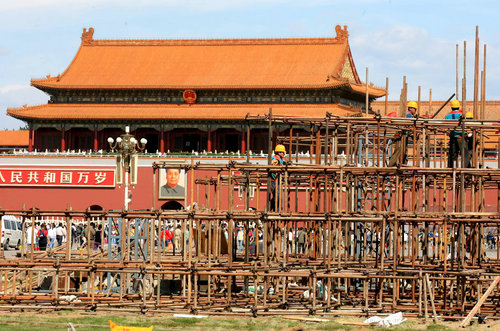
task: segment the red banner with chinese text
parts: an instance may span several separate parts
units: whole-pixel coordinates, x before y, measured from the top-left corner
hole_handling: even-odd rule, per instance
[[[115,170],[105,169],[53,169],[45,168],[41,169],[25,168],[19,168],[15,169],[9,168],[0,168],[0,186],[42,186],[75,187],[115,187]]]

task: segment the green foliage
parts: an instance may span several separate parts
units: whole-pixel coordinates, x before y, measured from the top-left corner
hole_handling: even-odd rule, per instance
[[[348,331],[350,330],[354,330],[354,328],[352,326],[344,325],[331,321],[333,322],[321,323],[317,324],[315,327],[316,330],[344,330]]]
[[[109,320],[124,326],[140,326],[147,327],[153,325],[155,331],[166,330],[205,330],[209,329],[222,330],[278,330],[300,328],[311,330],[340,330],[353,331],[361,328],[338,323],[334,320],[326,322],[318,322],[296,321],[278,317],[260,317],[256,318],[248,317],[214,316],[202,319],[192,318],[175,318],[167,314],[111,313],[106,312],[84,313],[63,310],[55,312],[41,312],[37,313],[33,311],[22,313],[4,313],[0,315],[0,330],[4,331],[48,331],[68,330],[68,322],[72,323],[76,330],[81,331],[109,330]],[[414,330],[444,331],[453,330],[458,330],[442,324],[430,324],[426,325],[421,321],[408,321],[399,325],[386,328],[371,326],[362,327],[363,329],[374,330],[389,330],[393,331]]]
[[[201,319],[193,318],[171,318],[166,321],[169,322],[167,326],[177,327],[192,326],[198,324],[203,321]]]
[[[438,331],[451,330],[453,329],[449,327],[444,325],[434,323],[427,325],[427,330]]]

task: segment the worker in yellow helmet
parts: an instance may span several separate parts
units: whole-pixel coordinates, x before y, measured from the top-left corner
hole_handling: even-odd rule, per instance
[[[393,146],[393,150],[388,166],[393,167],[399,164],[405,164],[407,160],[407,151],[408,141],[410,137],[409,131],[404,130],[396,132],[391,140],[391,143]],[[418,106],[415,101],[411,101],[407,103],[407,107],[406,118],[415,118],[417,114],[417,110]]]
[[[452,130],[449,134],[448,160],[447,164],[449,168],[453,168],[458,158],[459,153],[461,154],[462,146],[464,149],[464,164],[468,169],[471,165],[470,161],[471,155],[471,147],[468,141],[467,131],[459,130]],[[459,120],[463,119],[463,113],[460,108],[461,106],[459,101],[455,99],[451,101],[451,110],[445,117],[446,120],[453,120],[457,121],[458,126]],[[472,112],[467,112],[465,118],[472,118],[473,116]]]
[[[269,207],[271,211],[276,211],[276,198],[279,193],[280,189],[279,176],[277,172],[269,172],[270,180],[270,186],[268,195],[269,199]],[[286,149],[284,145],[278,144],[275,148],[273,156],[271,160],[271,165],[275,166],[279,165],[282,166],[286,164],[284,158],[286,153]]]
[[[406,118],[415,118],[417,114],[417,109],[418,107],[417,102],[413,101],[411,101],[407,103],[407,107]]]
[[[286,153],[286,149],[284,145],[280,144],[277,144],[274,151],[275,152],[275,156],[273,156],[273,159],[279,160],[283,159],[283,158]]]
[[[459,100],[455,99],[451,101],[451,108],[454,109],[459,109],[461,105],[460,104]]]

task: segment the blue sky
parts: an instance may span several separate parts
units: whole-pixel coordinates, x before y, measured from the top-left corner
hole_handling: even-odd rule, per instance
[[[455,90],[455,61],[456,43],[460,45],[460,67],[462,72],[463,40],[467,41],[467,98],[472,99],[475,25],[479,26],[481,61],[483,44],[487,43],[487,100],[500,100],[500,26],[498,22],[500,2],[496,1],[379,0],[299,0],[215,0],[211,1],[189,0],[1,0],[0,5],[0,35],[0,129],[16,129],[24,123],[6,115],[6,108],[47,103],[49,96],[29,85],[30,79],[60,74],[66,69],[79,48],[82,28],[95,27],[94,39],[242,38],[335,37],[335,25],[348,25],[350,44],[355,64],[361,77],[365,81],[365,68],[369,67],[369,81],[378,86],[385,86],[385,79],[389,77],[389,99],[399,99],[403,76],[407,77],[410,98],[416,98],[419,85],[422,89],[422,99],[426,101],[432,88],[433,100],[446,100]]]

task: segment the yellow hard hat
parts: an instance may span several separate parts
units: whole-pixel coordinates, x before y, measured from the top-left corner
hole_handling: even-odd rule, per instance
[[[416,102],[415,101],[411,101],[407,103],[407,108],[413,108],[417,109],[418,107]]]
[[[276,152],[282,152],[286,153],[286,149],[284,145],[280,144],[278,144],[277,146],[276,144],[275,151]]]
[[[452,100],[451,103],[451,108],[460,108],[460,103],[459,101],[455,99],[456,100]]]
[[[472,112],[466,112],[465,117],[465,118],[469,119],[473,119],[473,117],[474,117]]]

